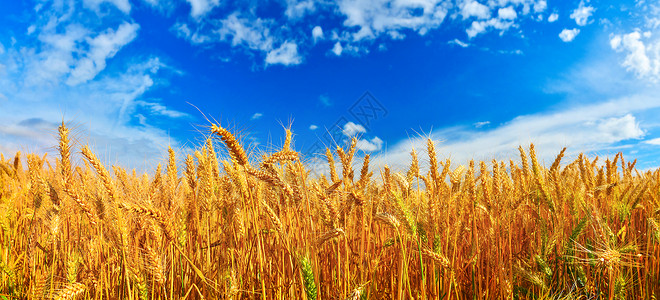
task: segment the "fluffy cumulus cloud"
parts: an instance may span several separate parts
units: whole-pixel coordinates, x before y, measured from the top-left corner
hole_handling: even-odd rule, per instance
[[[491,13],[489,7],[477,1],[465,1],[461,6],[460,12],[463,18],[466,19],[471,17],[475,17],[481,19],[486,19],[490,18]]]
[[[630,139],[638,139],[644,136],[644,131],[640,128],[638,123],[632,114],[627,114],[621,117],[616,117],[606,118],[599,121],[597,126],[602,135],[603,142],[615,142]]]
[[[310,131],[311,130],[315,130],[318,129],[318,126],[313,124],[309,126]]]
[[[358,124],[351,122],[347,122],[343,127],[342,131],[344,135],[349,136],[353,136],[361,133],[365,133],[366,131],[365,127],[359,124]]]
[[[360,139],[358,140],[356,145],[357,149],[367,152],[373,152],[382,150],[383,142],[379,137],[375,137],[371,139]]]
[[[501,7],[498,11],[498,17],[502,19],[511,20],[515,19],[517,16],[517,14],[513,7],[508,6],[510,7],[502,8]]]
[[[546,10],[547,8],[547,2],[544,0],[539,0],[541,1],[536,1],[533,5],[534,12],[539,13],[540,13]]]
[[[286,41],[278,48],[272,50],[268,52],[265,60],[267,64],[281,64],[286,66],[291,65],[296,65],[302,63],[302,58],[298,52],[298,45],[294,42]]]
[[[191,17],[195,18],[199,18],[205,15],[211,11],[215,7],[219,5],[219,0],[186,0],[190,5],[191,8],[190,13]]]
[[[580,30],[576,28],[572,29],[564,29],[560,32],[559,37],[563,42],[569,42],[573,41],[578,34],[579,34]]]
[[[343,52],[343,48],[341,44],[341,42],[336,42],[333,47],[331,51],[337,56],[341,56],[342,52]]]
[[[559,16],[557,13],[553,13],[549,16],[548,17],[548,22],[552,23],[558,20]]]
[[[463,20],[470,22],[465,31],[468,37],[472,39],[493,30],[498,31],[501,36],[508,30],[512,28],[519,28],[519,20],[536,13],[536,20],[542,20],[543,16],[542,14],[547,8],[547,1],[490,1],[482,3],[472,0],[459,2],[460,9],[459,13]]]
[[[366,152],[371,152],[380,151],[383,145],[383,141],[377,136],[370,139],[366,138],[358,138],[356,146],[359,150]],[[366,133],[366,129],[362,125],[354,123],[349,121],[343,126],[342,133],[347,137],[354,137]],[[315,128],[309,127],[313,130],[316,129],[316,126],[312,125]]]
[[[570,18],[575,20],[576,24],[580,26],[584,26],[588,23],[589,19],[595,11],[594,7],[586,5],[584,1],[585,0],[582,0],[577,8],[570,14]]]
[[[324,34],[321,26],[315,26],[312,30],[312,35],[314,42],[316,42],[324,38]]]
[[[660,41],[652,41],[650,34],[644,34],[638,31],[635,31],[630,33],[622,35],[613,35],[610,39],[610,47],[614,50],[625,55],[621,65],[629,71],[634,73],[640,78],[646,78],[656,83],[660,77]]]

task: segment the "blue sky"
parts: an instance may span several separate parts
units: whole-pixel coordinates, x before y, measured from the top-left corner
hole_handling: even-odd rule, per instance
[[[660,3],[652,1],[438,0],[342,0],[338,1],[296,0],[231,2],[219,0],[162,1],[158,0],[1,1],[0,25],[0,151],[6,155],[18,151],[54,153],[56,125],[63,120],[74,126],[77,142],[91,144],[105,161],[147,170],[165,159],[167,145],[186,153],[200,144],[208,132],[206,116],[239,133],[244,143],[259,152],[282,145],[283,127],[291,123],[295,136],[295,147],[310,161],[321,146],[343,145],[350,136],[358,136],[360,154],[371,153],[376,163],[401,168],[408,164],[410,149],[424,150],[427,136],[436,140],[440,157],[463,163],[468,159],[516,158],[517,145],[535,143],[542,159],[549,163],[564,145],[572,156],[580,152],[606,156],[622,151],[630,158],[637,157],[641,168],[660,167],[660,85]]]

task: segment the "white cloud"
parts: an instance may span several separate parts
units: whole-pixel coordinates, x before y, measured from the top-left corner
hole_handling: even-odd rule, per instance
[[[153,7],[157,7],[159,4],[159,0],[142,0]]]
[[[344,135],[349,136],[353,136],[359,133],[365,133],[366,129],[362,125],[354,123],[349,121],[344,126],[342,131]]]
[[[387,34],[391,36],[398,36],[397,34],[400,30],[407,29],[416,31],[422,35],[426,33],[430,30],[440,26],[448,12],[449,3],[443,0],[409,1],[367,0],[341,0],[337,2],[338,7],[338,11],[346,17],[343,25],[349,28],[358,28],[357,32],[352,32],[352,38],[357,41],[364,39],[372,39],[382,34]]]
[[[432,139],[443,141],[437,144],[437,152],[442,157],[452,157],[452,164],[465,164],[470,159],[484,160],[517,158],[517,147],[534,142],[541,161],[551,161],[562,147],[569,147],[569,153],[598,151],[611,147],[615,147],[618,143],[640,139],[645,135],[635,115],[651,109],[660,110],[660,99],[649,95],[636,95],[631,97],[621,98],[609,101],[580,106],[570,106],[558,111],[519,116],[502,125],[486,130],[462,126],[451,127],[432,131]],[[412,148],[423,150],[426,146],[426,138],[415,138],[397,143],[381,156],[380,162],[403,168],[410,162],[409,153]]]
[[[577,8],[571,13],[570,18],[575,20],[576,24],[580,26],[584,26],[588,23],[589,19],[595,10],[594,7],[585,5],[584,0],[582,0]]]
[[[219,21],[220,27],[213,30],[212,34],[221,41],[230,41],[232,46],[239,47],[244,47],[250,50],[254,50],[259,51],[265,54],[265,66],[279,64],[287,66],[299,64],[303,62],[303,56],[298,52],[299,44],[295,39],[281,41],[280,36],[276,34],[272,34],[271,29],[276,27],[274,19],[263,19],[252,16],[242,17],[240,12],[236,11]],[[174,29],[181,32],[181,36],[192,38],[189,28],[181,26]],[[198,35],[205,43],[207,35]],[[279,42],[279,47],[275,47]]]
[[[384,40],[402,40],[415,33],[422,35],[440,28],[448,15],[455,26],[464,28],[470,39],[490,30],[498,31],[500,35],[511,28],[518,28],[524,17],[532,13],[536,14],[528,17],[539,21],[548,7],[546,0],[360,0],[319,1],[315,0],[287,0],[279,2],[284,4],[281,16],[265,16],[247,4],[248,8],[241,6],[228,12],[228,16],[212,20],[196,20],[187,24],[178,22],[171,28],[172,32],[194,44],[201,44],[211,42],[228,42],[234,47],[243,47],[250,52],[259,52],[266,57],[276,47],[286,42],[295,43],[301,62],[309,48],[326,39],[333,42],[328,52],[338,56],[349,54],[357,56],[369,53],[372,47],[381,50],[388,48]],[[332,22],[312,27],[310,40],[309,22],[300,21],[311,15],[318,17],[326,17],[344,21],[339,24]]]
[[[30,75],[20,79],[29,84],[36,86],[46,84],[58,84],[63,78],[68,85],[76,85],[94,78],[105,69],[107,60],[111,59],[126,45],[135,39],[139,28],[137,24],[123,22],[117,29],[109,28],[97,34],[81,24],[74,23],[63,26],[63,33],[57,32],[48,27],[42,28],[37,37],[41,47],[32,49],[28,52],[15,56],[15,63],[19,63],[27,68]]]
[[[495,29],[500,30],[500,34],[507,30],[511,27],[516,25],[511,21],[498,18],[492,18],[485,21],[473,21],[470,27],[466,31],[470,39],[486,31],[490,28],[494,28]]]
[[[17,57],[16,61],[23,62],[29,70],[30,76],[25,76],[24,80],[34,85],[51,84],[58,82],[64,76],[68,75],[71,70],[71,66],[76,63],[76,59],[73,54],[78,51],[78,45],[84,42],[85,38],[91,34],[87,29],[78,24],[69,24],[64,29],[64,33],[57,33],[51,30],[41,32],[38,37],[41,47],[39,52],[35,49],[32,53]]]
[[[331,50],[330,50],[334,55],[339,56],[346,54],[357,56],[361,54],[365,54],[369,53],[368,47],[362,46],[358,43],[358,44],[343,43],[338,41],[333,46]]]
[[[266,64],[272,65],[273,64],[281,64],[286,66],[299,64],[302,62],[302,58],[298,52],[298,47],[296,43],[288,41],[282,44],[279,48],[272,50],[268,52],[265,60]]]
[[[511,20],[515,19],[517,18],[517,14],[513,7],[510,6],[505,8],[500,8],[498,11],[498,17],[502,19]]]
[[[548,22],[552,23],[558,20],[559,16],[557,13],[552,13],[548,18]]]
[[[222,40],[226,40],[230,35],[232,46],[244,45],[250,49],[264,51],[269,51],[273,48],[274,38],[270,35],[270,31],[268,22],[258,18],[252,20],[245,18],[240,18],[238,12],[234,12],[225,19],[221,20],[221,28],[215,31],[217,32]]]
[[[644,136],[644,131],[640,129],[639,125],[636,121],[635,117],[631,114],[627,114],[622,117],[613,117],[604,119],[598,122],[598,129],[603,135],[603,142],[613,142],[631,139],[638,139]]]
[[[460,12],[463,18],[466,19],[471,17],[475,17],[481,19],[486,19],[490,18],[491,12],[489,7],[476,1],[468,0],[462,4]]]
[[[537,2],[535,2],[533,8],[534,8],[534,12],[539,13],[545,11],[545,10],[547,7],[547,3],[545,0],[541,0]]]
[[[83,3],[84,6],[97,12],[99,12],[102,4],[105,3],[111,4],[121,11],[126,14],[130,14],[131,6],[128,0],[84,0]]]
[[[455,39],[450,41],[449,40],[448,44],[452,45],[457,45],[463,48],[469,47],[470,45],[471,44],[462,41],[458,39]]]
[[[191,17],[196,18],[202,17],[208,13],[215,7],[219,5],[219,0],[185,0],[190,4],[191,8],[191,12],[190,13]]]
[[[318,126],[313,124],[309,126],[310,131],[311,130],[315,130],[318,129]]]
[[[324,36],[322,28],[319,26],[315,26],[312,31],[312,36],[315,43],[319,40],[323,39]]]
[[[489,124],[490,124],[490,121],[484,121],[480,122],[477,122],[473,124],[476,128],[480,128]]]
[[[342,54],[343,50],[343,48],[340,42],[336,42],[333,47],[332,50],[332,51],[336,56],[340,56]]]
[[[366,139],[358,139],[357,143],[356,144],[357,149],[367,152],[372,152],[381,150],[383,145],[383,141],[378,137],[374,137],[374,138],[370,140]]]
[[[651,145],[653,145],[660,146],[660,138],[655,138],[653,139],[645,140],[644,143]]]
[[[313,13],[316,9],[314,0],[287,0],[287,7],[285,11],[285,15],[290,19],[296,20],[301,18],[310,13]]]
[[[634,72],[639,78],[646,78],[654,82],[660,79],[660,42],[645,44],[639,31],[635,31],[631,33],[623,35],[615,35],[610,38],[610,45],[612,49],[618,52],[624,52],[626,55],[621,65],[625,67],[626,70]]]
[[[169,29],[175,33],[178,37],[183,38],[189,41],[193,44],[200,44],[210,42],[211,38],[208,36],[199,34],[198,32],[192,32],[188,25],[185,23],[181,23],[177,22]]]
[[[564,29],[560,32],[559,36],[562,41],[565,42],[569,42],[573,41],[575,37],[579,34],[580,30],[576,28],[572,29]]]
[[[173,118],[178,118],[189,117],[190,115],[185,113],[167,108],[166,106],[160,103],[149,102],[141,100],[137,100],[139,101],[135,101],[135,105],[143,107],[147,109],[151,115],[158,116]]]
[[[260,119],[263,115],[263,113],[260,113],[256,112],[258,113],[254,113],[251,118],[251,120],[255,120]]]
[[[476,36],[481,33],[485,32],[487,28],[487,23],[483,22],[473,21],[470,28],[467,29],[466,32],[467,33],[469,38],[472,38]]]
[[[615,35],[611,37],[610,41],[610,45],[613,50],[617,50],[619,51],[621,50],[620,46],[621,46],[622,39],[621,35]]]
[[[112,58],[121,48],[135,39],[139,25],[127,23],[122,23],[117,30],[109,29],[93,38],[86,38],[86,41],[89,46],[89,50],[84,57],[79,60],[74,66],[67,81],[67,84],[74,85],[87,81],[93,78],[106,67],[106,60]]]

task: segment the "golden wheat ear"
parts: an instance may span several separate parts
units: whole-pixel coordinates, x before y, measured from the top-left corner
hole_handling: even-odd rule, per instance
[[[217,125],[213,124],[211,129],[212,133],[218,135],[225,144],[230,153],[231,157],[237,161],[239,165],[244,166],[249,165],[248,158],[243,148],[235,137],[228,130]]]

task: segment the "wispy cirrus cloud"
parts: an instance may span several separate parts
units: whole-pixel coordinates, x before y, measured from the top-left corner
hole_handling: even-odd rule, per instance
[[[166,77],[178,76],[180,72],[161,61],[159,57],[146,54],[134,57],[124,63],[116,64],[112,71],[107,70],[108,63],[138,36],[140,27],[123,13],[129,9],[121,6],[123,1],[98,1],[85,3],[66,2],[61,5],[38,5],[39,13],[24,34],[11,37],[15,42],[0,53],[0,93],[4,98],[0,103],[0,117],[4,120],[0,127],[0,137],[3,141],[2,151],[7,154],[17,150],[24,150],[40,152],[54,150],[56,126],[63,120],[75,128],[76,138],[81,143],[90,143],[102,150],[101,156],[111,160],[117,160],[130,167],[145,167],[159,158],[168,145],[178,148],[182,147],[177,141],[169,137],[168,131],[156,125],[160,119],[172,119],[191,118],[188,114],[169,108],[158,100],[145,96],[152,90],[167,83]],[[106,26],[101,22],[89,21],[101,17],[120,17]],[[118,9],[120,14],[98,15],[98,9]]]
[[[643,142],[650,145],[660,146],[660,138],[653,138],[655,139],[650,139]]]
[[[128,0],[83,0],[83,5],[88,8],[98,13],[102,8],[103,5],[111,5],[113,6],[125,14],[129,14],[131,10],[131,5]]]

